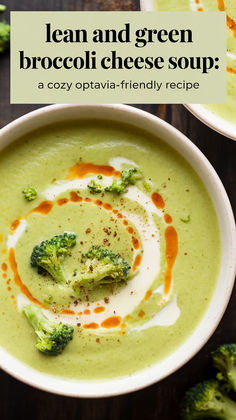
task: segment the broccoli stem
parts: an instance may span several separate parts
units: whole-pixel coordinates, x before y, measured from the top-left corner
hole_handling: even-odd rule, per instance
[[[225,402],[223,403],[219,401],[216,405],[220,415],[219,419],[220,418],[221,418],[225,420],[236,420],[236,406],[235,402],[231,400],[231,399],[224,395],[224,400]]]
[[[116,275],[115,269],[109,265],[108,267],[101,267],[99,272],[95,273],[97,274],[91,273],[87,273],[81,274],[79,282],[75,282],[73,288],[78,294],[80,290],[80,286],[87,287],[92,286],[109,284],[116,283],[120,283],[121,281],[120,277]]]
[[[54,267],[50,266],[45,266],[44,268],[52,277],[56,282],[61,283],[67,283],[67,281],[66,276],[62,267],[63,266],[58,266]]]
[[[234,391],[236,391],[236,368],[235,366],[231,366],[233,367],[229,368],[228,375],[227,373],[228,379]]]
[[[41,329],[39,328],[43,328],[46,330],[52,330],[51,324],[43,313],[42,310],[35,305],[34,306],[30,305],[26,305],[28,306],[25,306],[23,311],[32,325],[37,335],[41,335],[37,332]]]
[[[71,340],[72,340],[73,336],[74,328],[71,326],[50,320],[42,311],[40,308],[33,304],[29,304],[23,308],[23,312],[31,324],[37,336],[36,348],[43,353],[48,355],[53,356],[60,354]]]

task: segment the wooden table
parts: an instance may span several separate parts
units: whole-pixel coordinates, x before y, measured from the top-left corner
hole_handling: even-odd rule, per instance
[[[210,351],[221,343],[235,341],[236,317],[236,296],[234,295],[221,322],[213,336],[201,351],[185,366],[161,382],[138,392],[123,396],[105,399],[75,399],[53,395],[37,390],[17,381],[4,372],[0,370],[0,416],[1,420],[14,418],[18,420],[24,419],[45,420],[149,420],[157,419],[164,420],[174,420],[179,419],[179,403],[186,389],[195,383],[212,374],[209,359]],[[177,128],[191,139],[203,152],[217,171],[225,187],[234,210],[236,210],[236,173],[235,169],[236,151],[236,143],[218,134],[200,122],[181,105],[138,105],[138,107],[159,116]],[[8,10],[4,15],[7,19],[10,10],[49,10],[139,10],[139,0],[133,0],[5,0],[1,1],[8,5]],[[30,105],[9,105],[9,56],[0,57],[0,128],[19,116],[39,107]]]

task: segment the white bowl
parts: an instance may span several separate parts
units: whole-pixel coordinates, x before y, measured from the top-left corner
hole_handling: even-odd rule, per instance
[[[196,117],[201,121],[214,130],[223,135],[236,141],[236,116],[235,119],[235,124],[228,121],[224,119],[218,115],[212,112],[200,104],[184,104],[185,107]],[[140,7],[142,11],[156,11],[155,4],[155,0],[140,0]]]
[[[19,380],[44,390],[63,395],[78,397],[102,397],[123,394],[140,389],[159,381],[178,369],[197,353],[210,337],[216,328],[225,310],[230,297],[234,282],[235,270],[235,259],[236,247],[234,218],[228,197],[218,176],[209,162],[196,146],[180,132],[162,120],[148,113],[132,107],[123,105],[54,105],[39,109],[23,116],[8,125],[0,131],[1,140],[0,145],[1,149],[15,139],[36,128],[56,122],[70,119],[97,118],[127,122],[158,136],[180,153],[192,166],[204,183],[213,202],[219,222],[222,246],[222,255],[220,271],[215,291],[208,308],[201,321],[191,336],[176,350],[166,359],[132,375],[106,380],[82,381],[65,379],[38,372],[10,355],[4,350],[0,348],[0,367]]]
[[[234,140],[236,140],[236,124],[231,123],[225,120],[219,116],[213,113],[202,105],[200,104],[185,104],[184,106],[195,116],[201,121],[214,130],[223,135]],[[235,119],[236,121],[236,116]]]

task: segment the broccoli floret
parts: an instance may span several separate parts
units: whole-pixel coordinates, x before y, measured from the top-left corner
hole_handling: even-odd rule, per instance
[[[65,324],[55,322],[48,319],[44,314],[40,308],[33,304],[29,304],[23,308],[23,312],[26,316],[33,327],[37,335],[37,339],[36,348],[45,354],[54,356],[60,354],[64,349],[68,343],[73,337],[74,328]]]
[[[62,262],[66,256],[70,253],[71,248],[76,245],[76,235],[73,233],[69,233],[65,232],[64,234],[60,235],[53,236],[51,239],[43,241],[38,245],[34,247],[31,257],[31,266],[39,268],[39,272],[42,272],[42,269],[46,271],[58,282],[65,283],[66,281],[65,275],[63,271]]]
[[[115,179],[116,180],[113,180],[112,184],[104,189],[106,190],[104,191],[110,192],[114,192],[120,194],[124,192],[126,187],[126,184],[125,184],[121,182],[119,182]]]
[[[7,22],[3,21],[1,21],[0,24],[0,53],[2,53],[9,49],[10,43],[10,26]]]
[[[213,365],[221,372],[217,374],[217,379],[225,381],[235,392],[236,390],[236,344],[226,344],[218,347],[212,354]]]
[[[210,418],[217,418],[227,420],[236,420],[236,403],[231,400],[231,399],[221,392],[218,381],[214,380],[208,380],[210,381],[205,381],[196,385],[187,391],[184,398],[182,406],[182,418],[185,420],[190,420]]]
[[[94,181],[96,180],[91,180],[89,184],[86,186],[89,188],[90,192],[94,194],[101,193],[103,190],[103,186],[100,184],[96,182]]]
[[[123,184],[127,185],[129,184],[134,185],[138,180],[142,179],[142,176],[140,172],[135,168],[129,168],[131,169],[122,170],[121,175],[121,179]]]
[[[142,176],[139,171],[135,168],[129,168],[131,169],[122,170],[121,175],[121,179],[118,180],[116,179],[113,180],[112,184],[104,188],[104,186],[96,181],[95,180],[91,180],[89,184],[87,185],[91,193],[100,193],[104,191],[110,192],[114,192],[118,194],[125,192],[127,186],[129,185],[133,185],[135,184],[137,180],[142,179]],[[98,179],[102,179],[102,175],[98,175],[97,177]]]
[[[142,179],[142,176],[140,172],[135,168],[129,168],[131,169],[122,170],[121,175],[121,181],[113,180],[112,184],[109,186],[105,188],[105,191],[111,192],[115,192],[119,194],[123,193],[128,185],[134,185],[138,180]]]
[[[28,201],[34,201],[32,200],[36,199],[37,195],[37,191],[32,187],[29,187],[25,188],[22,192],[24,196],[24,198]]]
[[[117,254],[113,252],[108,249],[98,246],[92,246],[86,254],[84,255],[85,261],[77,274],[77,277],[73,286],[74,290],[79,293],[81,286],[86,287],[93,287],[108,284],[128,281],[130,267],[128,263],[121,257]]]

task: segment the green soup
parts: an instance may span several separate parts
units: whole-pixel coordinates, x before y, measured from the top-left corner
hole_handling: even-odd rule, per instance
[[[198,11],[217,11],[221,10],[223,6],[227,16],[227,104],[215,104],[203,105],[208,109],[215,114],[232,123],[236,124],[236,13],[235,0],[225,0],[220,2],[216,0],[155,0],[156,9],[162,11],[187,11],[191,10]]]
[[[202,182],[188,163],[175,151],[160,139],[132,126],[108,121],[85,120],[80,122],[70,121],[41,128],[22,137],[4,149],[0,154],[1,202],[0,222],[1,288],[0,298],[1,304],[0,343],[3,348],[20,360],[40,371],[63,377],[85,379],[108,378],[132,373],[151,365],[169,355],[186,340],[196,327],[204,314],[214,291],[219,268],[221,251],[218,221],[211,200]],[[132,277],[126,284],[105,285],[83,291],[78,296],[68,288],[57,284],[50,275],[43,275],[30,265],[30,256],[35,245],[46,239],[65,232],[75,232],[78,241],[64,262],[64,267],[72,282],[79,268],[82,256],[93,245],[98,245],[116,252],[130,264]],[[41,305],[48,316],[74,326],[74,338],[60,355],[54,357],[42,354],[35,347],[36,337],[33,329],[21,310],[26,303],[32,301],[37,305]],[[135,166],[144,176],[122,194],[110,192],[92,194],[87,186],[90,179],[102,178],[100,182],[111,182],[113,178],[119,179],[121,169]],[[38,191],[37,199],[28,203],[21,191],[30,185]]]

